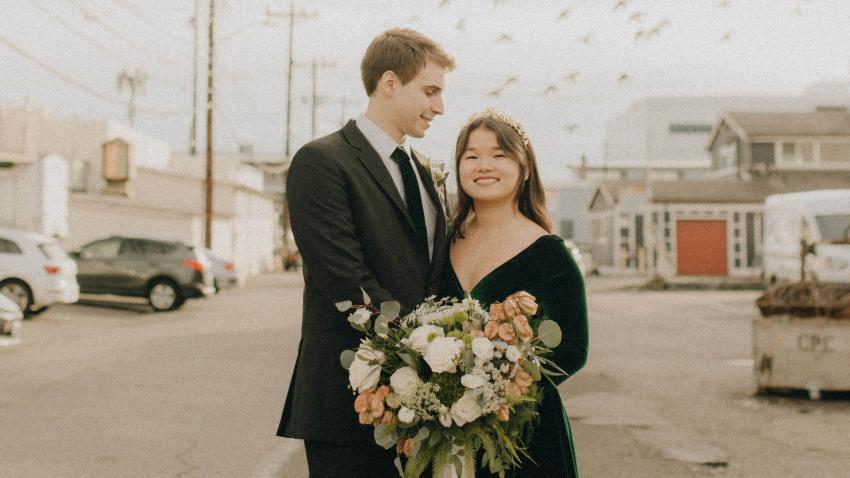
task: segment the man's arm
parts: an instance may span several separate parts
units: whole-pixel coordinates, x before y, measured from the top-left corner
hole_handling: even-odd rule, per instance
[[[346,182],[338,166],[327,154],[312,146],[305,146],[295,155],[288,173],[286,192],[289,205],[292,230],[300,253],[311,278],[317,282],[321,293],[331,305],[347,299],[358,305],[363,302],[361,287],[365,290],[376,306],[385,301],[393,300],[389,292],[380,286],[366,265],[351,213]]]

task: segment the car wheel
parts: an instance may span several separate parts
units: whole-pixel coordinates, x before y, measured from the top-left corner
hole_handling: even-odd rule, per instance
[[[148,300],[150,305],[156,312],[160,312],[174,310],[180,307],[183,303],[183,299],[177,285],[171,281],[167,280],[158,280],[151,284],[148,290]]]
[[[12,279],[0,282],[0,292],[15,303],[24,315],[27,318],[31,313],[31,307],[33,302],[33,298],[31,290],[27,284],[22,281],[15,279]]]

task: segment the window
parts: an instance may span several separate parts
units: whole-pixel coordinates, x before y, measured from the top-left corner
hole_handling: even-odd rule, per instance
[[[752,161],[754,166],[759,164],[772,165],[775,161],[774,155],[775,151],[775,147],[773,143],[752,143]]]
[[[820,158],[822,162],[845,162],[850,163],[850,143],[820,143]]]
[[[95,242],[81,249],[80,257],[84,259],[99,258],[117,258],[121,242],[120,238],[111,238],[104,240]]]
[[[813,158],[813,143],[799,143],[800,155],[802,162],[812,162]]]
[[[573,220],[560,220],[560,232],[561,236],[565,239],[572,239],[574,236],[574,224]]]
[[[782,143],[782,162],[786,163],[790,163],[797,162],[797,158],[796,143]]]
[[[38,245],[38,247],[44,256],[49,259],[56,260],[67,258],[67,256],[63,249],[56,243],[43,243]]]
[[[0,238],[0,253],[13,254],[22,254],[22,250],[20,248],[16,243],[8,239]]]
[[[822,240],[832,242],[850,242],[850,215],[821,215],[815,216],[816,223],[821,235]]]

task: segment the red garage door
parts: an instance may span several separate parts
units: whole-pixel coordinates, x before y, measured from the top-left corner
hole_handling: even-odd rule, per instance
[[[679,220],[676,227],[677,235],[677,271],[679,275],[716,276],[724,276],[728,274],[727,256],[726,221],[706,220]]]

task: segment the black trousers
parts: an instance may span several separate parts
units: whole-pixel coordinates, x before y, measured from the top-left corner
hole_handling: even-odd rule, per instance
[[[357,443],[334,443],[310,440],[305,440],[305,447],[309,471],[309,478],[397,478],[399,474],[393,462],[396,456],[395,448],[386,450],[374,443],[361,444]]]

